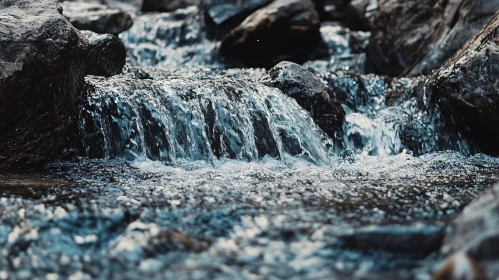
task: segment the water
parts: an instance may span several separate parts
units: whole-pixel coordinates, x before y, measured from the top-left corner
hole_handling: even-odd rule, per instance
[[[339,69],[361,72],[368,33],[349,31],[335,25],[323,26],[322,31],[328,56],[349,62],[343,64],[317,57],[306,65],[323,71],[318,75],[342,104],[346,112],[342,139],[331,140],[319,129],[306,111],[279,90],[258,83],[266,71],[262,69],[225,69],[230,63],[216,56],[218,42],[209,40],[199,23],[200,14],[194,6],[174,13],[136,16],[134,28],[120,36],[128,48],[128,64],[123,75],[108,78],[87,76],[86,97],[80,105],[79,125],[81,140],[77,148],[80,157],[74,161],[52,163],[36,174],[0,174],[0,279],[184,279],[261,279],[265,278],[328,279],[430,279],[432,271],[442,258],[438,251],[447,224],[477,195],[499,179],[499,159],[480,154],[473,154],[473,147],[445,127],[439,116],[439,109],[426,102],[422,78],[392,80],[385,77],[327,72]],[[422,90],[422,95],[413,94],[415,88]]]

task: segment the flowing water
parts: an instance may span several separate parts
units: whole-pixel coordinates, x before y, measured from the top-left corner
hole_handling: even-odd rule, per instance
[[[347,114],[341,139],[330,139],[319,129],[306,111],[279,90],[262,85],[258,81],[266,72],[260,69],[208,69],[203,66],[225,68],[226,64],[213,55],[218,43],[208,40],[195,24],[185,24],[198,15],[192,7],[172,14],[144,15],[137,18],[132,29],[120,36],[127,46],[130,64],[163,68],[127,66],[124,74],[109,78],[87,76],[86,97],[81,104],[79,120],[81,143],[77,146],[81,157],[76,161],[51,163],[40,173],[0,175],[0,279],[134,279],[146,277],[156,279],[272,279],[287,278],[428,279],[441,257],[438,252],[448,222],[482,191],[499,179],[499,159],[480,154],[472,155],[469,145],[440,122],[438,109],[412,96],[392,106],[385,105],[392,86],[383,78],[372,76],[357,77],[324,71],[320,76],[342,103]],[[321,31],[332,38],[327,43],[342,51],[330,55],[352,55],[351,34],[339,32],[336,27],[328,26]],[[400,79],[395,86],[409,91],[418,80]],[[327,62],[311,64],[329,67]],[[198,68],[174,69],[186,65]]]

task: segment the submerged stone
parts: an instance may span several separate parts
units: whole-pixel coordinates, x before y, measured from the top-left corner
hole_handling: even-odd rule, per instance
[[[184,8],[193,5],[199,5],[201,1],[197,0],[143,0],[142,9],[142,11],[147,12],[168,12],[173,11],[177,9]]]

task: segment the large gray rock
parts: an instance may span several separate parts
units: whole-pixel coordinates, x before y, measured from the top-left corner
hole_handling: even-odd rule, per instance
[[[78,93],[85,74],[85,51],[88,41],[63,17],[61,7],[56,0],[20,1],[0,1],[0,168],[7,169],[34,167],[63,154],[63,150],[69,147],[73,136]]]
[[[304,61],[311,51],[320,41],[320,25],[319,16],[314,3],[310,0],[277,0],[258,10],[245,19],[242,23],[228,34],[224,39],[221,45],[220,51],[222,55],[239,59],[251,66],[262,66],[271,67],[277,63],[284,60],[290,60],[295,62]]]
[[[290,62],[281,62],[270,70],[267,76],[264,76],[261,81],[266,85],[278,88],[287,95],[293,98],[305,109],[309,112],[316,123],[320,127],[331,137],[338,138],[341,134],[342,127],[345,116],[345,112],[340,104],[333,96],[329,88],[323,84],[320,78],[307,69],[297,64]]]
[[[465,43],[469,39],[487,23],[499,7],[499,0],[452,0],[446,1],[424,0],[379,0],[379,8],[372,29],[371,43],[367,58],[372,71],[379,74],[386,74],[390,76],[428,74],[433,70],[439,68],[446,60],[457,52]]]
[[[483,152],[494,155],[499,155],[499,106],[499,82],[497,78],[499,74],[499,13],[497,13],[489,23],[435,74],[429,79],[426,92],[432,94],[432,98],[427,98],[431,104],[438,104],[446,121],[451,129],[459,132],[473,143]]]
[[[88,30],[102,34],[108,33],[116,35],[128,29],[132,26],[133,22],[131,15],[118,9],[113,9],[101,4],[93,2],[88,3],[84,2],[72,2],[66,1],[62,3],[64,16],[77,28],[80,30]]]

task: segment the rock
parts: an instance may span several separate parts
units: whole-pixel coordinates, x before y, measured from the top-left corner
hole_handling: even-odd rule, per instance
[[[499,155],[499,106],[499,82],[497,78],[499,71],[499,32],[499,14],[496,14],[489,24],[485,27],[437,72],[429,79],[426,92],[433,95],[425,98],[432,104],[438,104],[445,120],[451,130],[458,132],[465,138],[470,140],[482,152],[493,155]]]
[[[335,1],[328,1],[323,9],[321,13],[321,21],[327,21],[340,22],[344,24],[349,28],[353,30],[359,30],[366,31],[370,29],[372,18],[372,12],[368,12],[371,8],[373,0],[357,0],[353,1],[347,0],[337,0]]]
[[[64,149],[69,147],[75,134],[76,103],[85,72],[85,49],[88,44],[86,40],[62,15],[62,7],[54,0],[40,0],[36,1],[0,1],[0,154],[0,169],[9,169],[38,167],[47,161],[63,155]]]
[[[379,0],[379,8],[372,29],[371,42],[367,57],[369,67],[372,72],[391,76],[428,74],[433,70],[439,68],[446,60],[457,52],[465,43],[469,39],[487,23],[499,7],[499,0],[452,0],[446,1],[424,0],[411,1],[393,0]]]
[[[64,16],[77,28],[80,30],[89,30],[98,33],[103,34],[107,33],[116,35],[130,28],[133,23],[132,17],[126,12],[116,9],[112,9],[104,5],[93,2],[88,3],[82,2],[68,2],[66,1],[62,3]]]
[[[126,49],[120,39],[113,35],[109,34],[98,34],[91,31],[82,31],[82,34],[88,39],[89,43],[87,62],[87,74],[107,77],[121,73],[126,61]]]
[[[316,46],[320,39],[320,27],[319,16],[312,1],[308,0],[277,0],[258,10],[245,19],[242,23],[233,30],[224,38],[220,47],[220,53],[225,56],[239,59],[248,65],[270,67],[283,60],[290,60],[294,62],[303,62],[307,56]]]
[[[147,12],[168,12],[173,11],[180,8],[184,8],[193,5],[199,5],[200,0],[143,0],[142,11]]]
[[[444,234],[444,227],[436,225],[416,224],[411,225],[393,225],[371,226],[362,227],[339,235],[338,238],[345,247],[360,250],[383,250],[393,252],[430,254],[429,253],[436,251],[440,248]]]
[[[497,260],[499,257],[499,247],[496,245],[499,240],[499,184],[497,184],[483,193],[468,205],[457,218],[452,221],[450,228],[450,232],[446,234],[441,252],[446,255],[460,251],[464,251],[477,260]]]
[[[483,280],[487,279],[486,274],[482,267],[471,257],[464,253],[457,253],[446,260],[441,266],[438,270],[433,277],[434,280],[458,280],[462,279],[479,280]]]
[[[270,3],[273,0],[246,0],[242,1],[226,0],[204,0],[203,2],[204,18],[212,36],[216,38],[221,38],[242,22],[246,17],[256,10]]]
[[[327,86],[322,83],[321,79],[309,70],[297,64],[290,62],[281,62],[270,70],[268,74],[261,79],[261,82],[266,85],[278,88],[287,95],[295,99],[301,107],[307,110],[320,128],[330,136],[336,138],[341,135],[341,129],[344,121],[345,113],[339,102],[333,97],[331,92]]]

